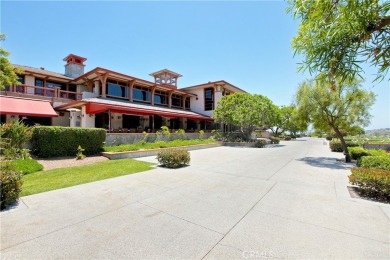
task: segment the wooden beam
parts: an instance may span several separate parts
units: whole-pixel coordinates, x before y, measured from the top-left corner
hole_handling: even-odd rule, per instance
[[[152,87],[151,88],[151,105],[154,106],[154,94],[156,89],[156,85]]]
[[[132,102],[133,102],[133,88],[136,82],[136,81],[134,78],[132,81],[131,79],[128,83],[129,91],[129,101]]]
[[[102,85],[102,97],[105,98],[106,98],[106,90],[107,88],[106,83],[108,75],[108,73],[103,74],[99,75],[99,80],[101,81]]]

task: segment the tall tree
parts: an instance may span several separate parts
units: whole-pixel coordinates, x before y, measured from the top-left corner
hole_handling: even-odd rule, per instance
[[[224,96],[222,97],[213,113],[213,118],[217,122],[236,125],[240,128],[243,135],[246,140],[249,140],[253,131],[258,127],[265,128],[269,128],[270,116],[274,111],[276,107],[270,99],[261,95],[252,95],[248,93],[233,93],[235,94]]]
[[[375,101],[375,96],[373,92],[362,89],[358,81],[353,81],[349,82],[338,80],[335,83],[335,90],[325,87],[330,83],[325,80],[311,80],[303,83],[299,86],[296,95],[297,114],[300,119],[308,123],[312,123],[315,129],[325,131],[334,130],[337,136],[340,140],[344,150],[346,162],[351,161],[347,146],[344,139],[341,129],[348,130],[356,128],[356,126],[364,126],[368,125],[370,118],[369,110]]]
[[[305,126],[301,127],[294,116],[295,112],[295,107],[292,105],[288,106],[286,106],[276,107],[275,112],[271,115],[270,130],[273,132],[274,136],[277,136],[285,132],[285,131],[289,131],[294,134],[301,130],[305,130],[306,128]]]
[[[295,104],[294,104],[287,107],[286,108],[286,117],[289,119],[286,122],[285,127],[286,131],[289,131],[292,135],[296,136],[298,132],[302,131],[306,131],[308,126],[307,122],[303,120],[299,117],[297,108]]]
[[[295,52],[304,56],[304,60],[299,69],[304,70],[308,69],[310,73],[323,77],[327,77],[330,85],[334,88],[336,78],[351,81],[357,77],[362,78],[362,69],[360,66],[362,62],[367,62],[371,65],[375,65],[378,69],[377,79],[382,79],[386,78],[390,63],[390,2],[381,0],[329,0],[325,1],[315,0],[288,0],[289,6],[287,10],[293,14],[293,16],[301,21],[297,35],[293,39],[292,45]]]
[[[5,50],[1,47],[0,48],[0,90],[4,89],[6,87],[5,86],[9,85],[18,84],[18,78],[14,70],[14,69],[13,65],[9,62],[8,57],[11,54]],[[0,34],[0,41],[4,41],[5,39],[5,34]]]

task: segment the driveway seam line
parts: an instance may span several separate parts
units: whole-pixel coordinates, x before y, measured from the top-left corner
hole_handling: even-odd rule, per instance
[[[295,219],[282,216],[275,214],[270,213],[259,210],[254,209],[255,211],[263,213],[269,215],[274,216],[285,219],[297,222],[308,225],[312,226],[329,230],[341,233],[358,237],[365,239],[371,240],[377,242],[383,243],[386,244],[390,244],[390,242],[387,242],[359,235],[354,234],[339,230],[334,229],[327,227],[322,226],[317,224],[310,223]]]
[[[184,221],[191,224],[195,225],[208,230],[219,234],[223,236],[224,236],[224,234],[217,231],[203,226],[180,217],[164,211],[159,209],[143,203],[139,201],[137,201],[138,203],[142,205],[158,211],[173,217]]]
[[[275,186],[277,183],[276,181],[265,194],[255,203],[254,204],[241,218],[237,221],[219,241],[200,259],[204,259],[219,243],[234,229],[257,205]]]

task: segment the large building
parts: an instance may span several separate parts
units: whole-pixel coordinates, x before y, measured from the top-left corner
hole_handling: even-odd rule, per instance
[[[30,125],[35,124],[80,127],[95,127],[104,128],[111,132],[123,132],[130,133],[146,131],[153,132],[165,125],[172,129],[184,129],[188,131],[193,131],[202,129],[207,130],[217,127],[213,124],[212,113],[222,96],[245,91],[223,80],[181,88],[178,88],[178,80],[182,75],[166,69],[152,73],[153,82],[103,68],[97,67],[85,73],[84,72],[86,58],[71,54],[64,58],[65,63],[65,73],[52,72],[45,69],[18,65],[14,65],[18,73],[20,85],[8,86],[0,92],[0,111],[2,123],[21,120]]]

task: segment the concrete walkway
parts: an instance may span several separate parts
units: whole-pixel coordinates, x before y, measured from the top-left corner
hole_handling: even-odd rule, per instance
[[[335,161],[343,155],[329,152],[326,141],[308,138],[289,142],[282,142],[277,146],[260,149],[221,147],[191,152],[191,166],[176,170],[171,170],[158,167],[154,170],[40,194],[24,197],[17,208],[1,213],[1,259],[50,259],[55,258],[78,259],[108,258],[113,259],[135,258],[178,259],[219,259],[292,258],[385,259],[390,257],[390,205],[350,198],[347,189],[350,165]],[[141,160],[155,161],[154,157],[148,157]]]

